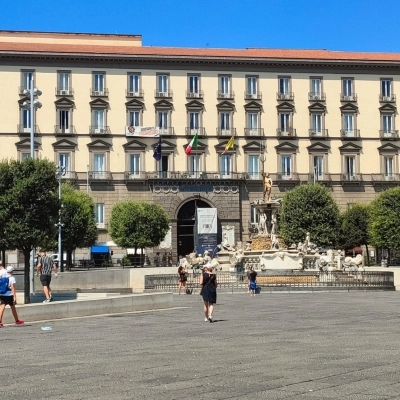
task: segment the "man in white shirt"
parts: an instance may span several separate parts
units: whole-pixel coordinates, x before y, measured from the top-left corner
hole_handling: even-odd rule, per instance
[[[7,277],[7,273],[6,269],[5,269],[3,264],[0,264],[0,278]]]
[[[24,321],[18,319],[18,315],[16,309],[16,302],[17,304],[15,287],[16,281],[13,275],[13,266],[8,266],[6,270],[6,277],[0,278],[1,279],[8,279],[8,288],[5,293],[0,294],[0,328],[3,327],[2,319],[6,305],[10,306],[13,316],[15,320],[15,324],[18,325],[24,324]]]

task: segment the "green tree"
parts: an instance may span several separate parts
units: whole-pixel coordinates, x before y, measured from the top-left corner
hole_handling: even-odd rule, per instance
[[[92,246],[97,240],[98,234],[95,219],[93,198],[86,193],[76,189],[69,183],[65,183],[62,187],[62,210],[61,214],[63,226],[62,231],[62,246],[67,254],[67,266],[71,267],[72,261],[72,253],[77,248],[83,248]]]
[[[37,159],[33,160],[29,158],[21,162],[13,160],[2,162],[0,168],[0,222],[3,226],[2,230],[7,240],[8,247],[21,250],[24,254],[25,266],[24,291],[25,303],[30,303],[30,254],[33,249],[46,243],[55,233],[55,224],[59,208],[59,202],[57,192],[56,167],[51,161]]]
[[[279,213],[280,223],[279,233],[288,245],[294,243],[303,242],[306,236],[307,232],[310,232],[312,242],[319,246],[335,246],[338,242],[340,234],[340,214],[338,206],[333,199],[330,191],[325,186],[317,184],[307,184],[298,186],[284,194],[283,199],[283,203]]]
[[[369,209],[370,213],[369,228],[368,230],[371,242],[374,246],[379,248],[400,249],[400,187],[395,187],[382,192],[379,196],[370,203]]]
[[[115,243],[119,246],[125,248],[142,248],[158,246],[164,238],[169,228],[169,218],[161,206],[145,202],[128,200],[115,204],[112,210],[110,220],[110,234]]]

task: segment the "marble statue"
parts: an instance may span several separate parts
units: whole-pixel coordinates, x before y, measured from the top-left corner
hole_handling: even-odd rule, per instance
[[[271,235],[274,234],[276,235],[277,233],[277,217],[275,212],[272,212],[271,223]]]
[[[271,249],[279,249],[280,247],[277,235],[273,233],[271,233]]]
[[[221,245],[223,249],[230,251],[234,251],[234,248],[229,244],[228,235],[226,231],[224,231],[223,234],[223,239]]]
[[[262,236],[266,234],[268,234],[266,223],[266,219],[267,219],[265,212],[261,212],[260,215],[258,227],[258,232],[260,236]]]

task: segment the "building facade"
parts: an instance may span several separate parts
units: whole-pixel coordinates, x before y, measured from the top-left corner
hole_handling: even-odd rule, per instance
[[[66,178],[92,195],[96,204],[96,216],[101,242],[110,240],[107,230],[111,208],[115,202],[130,198],[156,202],[164,207],[171,220],[171,252],[185,254],[193,249],[193,219],[196,207],[214,207],[218,209],[219,233],[225,225],[233,227],[236,240],[247,240],[257,217],[250,203],[262,196],[262,172],[269,172],[273,180],[272,196],[278,197],[296,185],[311,181],[322,182],[330,187],[336,200],[342,209],[355,202],[369,202],[381,191],[400,182],[396,92],[400,86],[400,54],[330,52],[325,50],[219,49],[162,48],[142,46],[140,36],[43,33],[2,31],[0,35],[0,112],[1,158],[29,158],[32,117],[28,106],[30,81],[42,92],[39,99],[43,106],[34,115],[34,147],[36,156],[50,159],[66,168]],[[143,127],[155,127],[161,136],[161,161],[156,161],[152,155],[159,141]],[[199,142],[188,157],[185,153],[186,147],[196,133]],[[224,151],[230,137],[234,137],[234,147]]]

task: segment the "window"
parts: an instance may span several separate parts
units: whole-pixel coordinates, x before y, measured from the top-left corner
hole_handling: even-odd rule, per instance
[[[278,81],[279,82],[279,86],[278,91],[279,89],[279,94],[289,94],[290,92],[290,78],[288,77],[280,77]]]
[[[388,156],[384,156],[383,159],[383,171],[385,180],[393,180],[395,177],[395,166],[394,168],[395,162],[393,154]]]
[[[345,137],[354,137],[356,136],[355,125],[355,117],[353,113],[344,113],[343,116],[343,132]]]
[[[166,178],[168,177],[169,167],[169,155],[162,155],[159,164],[160,178]]]
[[[232,177],[231,176],[232,170],[232,157],[231,155],[223,154],[225,155],[221,155],[221,170],[220,168],[221,174],[223,179]]]
[[[128,74],[128,93],[132,96],[139,96],[140,90],[140,75],[138,74]]]
[[[100,96],[105,94],[105,74],[103,73],[94,73],[93,76],[93,81],[94,95],[98,95]]]
[[[169,133],[168,132],[169,122],[169,112],[167,111],[158,111],[158,126],[163,132],[165,129],[165,134]]]
[[[135,111],[129,110],[128,113],[128,126],[132,126],[134,127],[141,126],[140,120],[141,112],[142,111],[136,110]]]
[[[30,152],[22,152],[20,153],[21,161],[25,161],[24,160],[31,157],[30,154]]]
[[[259,122],[259,114],[256,112],[247,112],[247,133],[250,135],[256,135],[258,134]]]
[[[290,135],[292,130],[291,127],[291,114],[289,113],[284,112],[279,114],[279,122],[280,126],[279,127],[281,134],[286,135]]]
[[[323,114],[321,113],[315,113],[311,114],[311,124],[312,134],[322,136],[323,122]]]
[[[193,130],[198,130],[200,126],[200,113],[196,111],[197,112],[189,112],[189,119],[190,129]]]
[[[249,155],[248,158],[248,173],[251,179],[258,179],[260,178],[259,173],[259,155]]]
[[[322,91],[322,79],[320,78],[311,78],[311,82],[310,80],[311,86],[311,95],[317,100],[321,99]]]
[[[348,180],[354,180],[356,177],[356,158],[354,155],[344,156],[344,166],[345,178]]]
[[[95,219],[97,228],[104,228],[105,226],[105,217],[104,219],[105,214],[105,210],[104,203],[96,203],[94,209],[95,207]]]
[[[62,152],[64,153],[58,153],[58,165],[59,165],[64,168],[65,173],[64,177],[69,178],[71,175],[71,160],[70,153],[66,153]]]
[[[129,172],[131,176],[139,176],[141,171],[141,163],[140,154],[130,154],[129,157]]]
[[[58,113],[59,131],[62,133],[70,133],[71,127],[70,114],[70,110],[65,109],[61,109],[57,111],[59,112]]]
[[[168,75],[158,75],[158,91],[159,95],[163,95],[167,96],[168,94]]]
[[[22,71],[21,76],[21,92],[24,90],[29,90],[31,85],[31,82],[34,77],[34,71]]]
[[[382,79],[381,82],[381,95],[383,100],[391,100],[392,92],[392,80],[390,79]]]
[[[21,109],[22,127],[23,132],[30,132],[31,128],[31,114],[30,109]]]
[[[392,133],[393,127],[393,118],[392,114],[384,114],[381,116],[382,120],[382,128],[384,136],[385,134],[390,137]]]
[[[194,155],[190,155],[188,158],[188,168],[190,176],[190,177],[195,178],[199,178],[201,171],[202,173],[201,166],[201,156],[200,154],[196,154]]]
[[[230,125],[231,127],[230,120],[230,116],[231,116],[230,112],[221,112],[220,115],[220,125],[221,131],[230,131]]]
[[[58,72],[58,94],[63,95],[69,95],[70,93],[70,72],[66,72],[62,71],[64,72]]]
[[[258,84],[258,77],[254,76],[248,76],[247,79],[247,90],[246,94],[251,98],[257,98]]]
[[[258,213],[256,208],[255,207],[251,205],[250,208],[250,218],[251,224],[257,226],[259,222],[259,213]]]
[[[313,175],[315,178],[315,180],[322,180],[324,176],[324,159],[323,155],[314,155],[313,158]]]
[[[101,153],[97,153],[93,154],[93,178],[96,179],[104,179],[105,177],[105,154]]]
[[[342,81],[342,100],[347,101],[353,101],[356,99],[354,91],[354,79],[352,78],[343,78]]]
[[[220,76],[219,79],[219,83],[220,87],[219,88],[220,96],[223,97],[229,98],[231,95],[231,77],[229,76]]]
[[[188,78],[188,82],[189,90],[188,89],[189,96],[187,97],[199,97],[200,91],[200,84],[199,86],[200,77],[197,75],[189,75]]]
[[[97,134],[106,133],[105,122],[105,110],[101,109],[96,109],[92,111],[93,115],[93,125],[94,133],[99,133]]]
[[[291,155],[281,155],[281,165],[282,179],[291,179],[292,177],[292,159]]]

